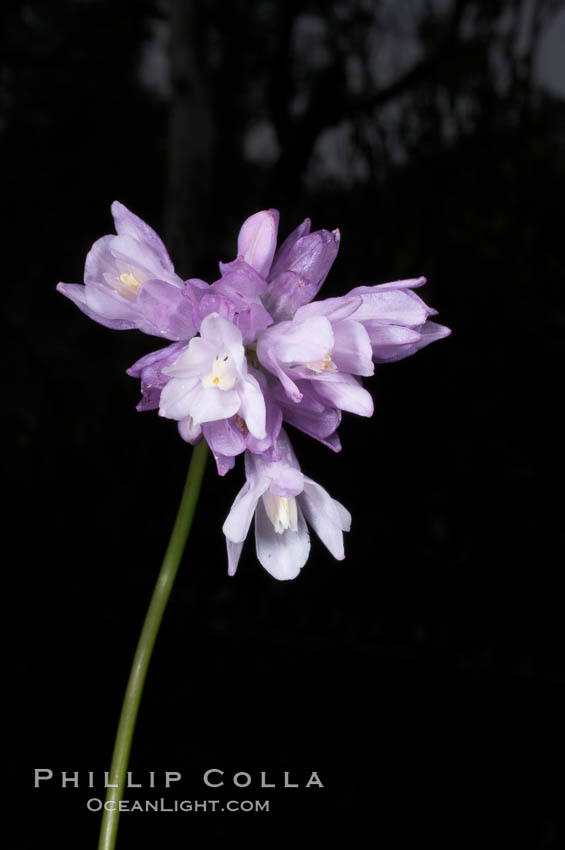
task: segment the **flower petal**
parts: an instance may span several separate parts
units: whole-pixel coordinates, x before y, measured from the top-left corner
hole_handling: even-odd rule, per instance
[[[191,407],[187,412],[192,416],[195,425],[230,418],[237,413],[240,407],[240,400],[239,393],[235,390],[222,390],[216,387],[204,388],[198,379],[198,384],[191,398]],[[177,381],[185,382],[181,379],[173,379],[167,386],[163,393]]]
[[[239,415],[244,419],[250,433],[257,439],[264,439],[266,436],[266,410],[265,401],[258,382],[253,376],[248,374],[245,378],[238,386],[238,391],[240,399]]]
[[[359,287],[351,291],[348,295],[361,294],[363,301],[361,305],[351,318],[357,321],[372,320],[376,319],[384,323],[412,326],[416,326],[425,322],[429,314],[429,309],[422,300],[416,294],[409,290],[399,289],[382,289],[378,286],[373,287]]]
[[[269,486],[269,481],[267,476],[248,474],[246,482],[237,495],[222,528],[223,532],[228,539],[235,543],[243,543],[246,537],[259,499]],[[246,473],[249,465],[246,461]]]
[[[272,523],[268,517],[262,499],[259,499],[255,514],[255,529],[257,557],[264,568],[275,578],[279,580],[290,580],[295,578],[308,559],[310,548],[310,541],[307,526],[299,506],[297,504],[297,532],[287,528],[282,534],[276,532]]]
[[[329,402],[331,406],[363,416],[368,417],[372,416],[374,409],[373,401],[371,396],[354,377],[343,373],[334,373],[321,376],[314,376],[311,381],[315,391],[321,398]]]
[[[161,393],[160,402],[159,415],[171,419],[182,420],[189,416],[193,416],[193,408],[198,395],[202,389],[200,379],[196,378],[172,378],[163,389]],[[200,424],[195,422],[193,417],[194,424]]]
[[[413,329],[416,337],[411,340],[406,340],[404,344],[385,345],[379,342],[373,344],[373,355],[376,363],[383,362],[393,362],[406,358],[422,348],[435,341],[450,335],[451,329],[428,320],[424,325]],[[376,336],[369,331],[370,336]]]
[[[318,484],[305,476],[304,483],[304,492],[297,498],[307,521],[327,548],[336,559],[341,560],[345,557],[342,528],[344,524],[350,525],[351,517],[348,511],[330,496],[328,492]]]
[[[90,283],[84,287],[84,293],[86,304],[93,315],[109,320],[119,320],[131,323],[131,327],[137,327],[140,319],[139,312],[135,301],[130,302],[104,284],[100,283]]]
[[[227,353],[232,356],[238,369],[242,368],[244,356],[244,351],[242,343],[242,336],[240,331],[233,323],[222,317],[217,313],[213,313],[203,318],[200,330],[201,335],[216,351],[217,357]]]
[[[344,372],[357,375],[368,376],[374,374],[374,368],[372,360],[372,349],[370,339],[363,325],[356,321],[346,320],[335,322],[332,326],[335,341],[331,356],[339,372]]]
[[[137,296],[137,305],[147,327],[153,328],[153,333],[174,340],[187,340],[194,336],[196,329],[192,320],[192,307],[188,298],[184,297],[181,290],[169,283],[155,279],[149,279],[143,283]]]
[[[311,220],[307,217],[298,227],[289,234],[280,246],[274,258],[270,271],[269,280],[273,280],[278,275],[288,269],[295,251],[295,246],[298,240],[310,232],[311,224]]]
[[[195,425],[191,416],[187,416],[186,418],[179,421],[178,424],[179,435],[187,442],[194,445],[201,440],[202,434],[202,427],[199,425]]]
[[[132,237],[139,242],[144,242],[151,250],[152,254],[156,259],[161,267],[170,272],[174,272],[174,266],[162,241],[155,231],[147,224],[118,201],[114,201],[111,206],[111,210],[114,220],[116,232],[121,235],[127,235]]]
[[[243,543],[235,543],[227,538],[226,539],[228,558],[228,575],[231,576],[235,575],[243,546]]]
[[[279,212],[273,208],[265,211],[261,211],[249,217],[242,226],[238,238],[238,254],[263,277],[266,278],[269,272],[275,252],[279,219]]]
[[[110,245],[115,237],[112,235],[106,235],[95,241],[86,256],[84,274],[84,280],[87,285],[91,283],[102,283],[105,279],[105,274],[118,278],[119,274],[115,259],[110,250]]]
[[[314,301],[299,308],[294,315],[295,321],[302,321],[307,318],[317,315],[322,315],[327,317],[330,321],[335,322],[348,318],[361,306],[363,299],[359,294],[352,296],[345,296]]]
[[[87,287],[79,284],[58,283],[56,289],[68,298],[87,316],[102,325],[111,329],[122,330],[135,328],[137,323],[137,317],[133,311],[124,311],[121,318],[112,318],[105,314],[108,312],[115,316],[116,312],[114,305],[110,305],[112,309],[101,313],[97,310],[93,309],[88,305],[86,295],[87,291]]]
[[[169,365],[163,370],[166,375],[178,378],[200,378],[211,369],[216,355],[216,349],[206,340],[201,337],[194,337],[190,341],[182,353]]]
[[[246,446],[245,440],[240,430],[237,428],[232,419],[224,419],[217,421],[204,423],[202,429],[204,436],[214,455],[220,454],[226,456],[232,457],[240,454],[245,450]]]

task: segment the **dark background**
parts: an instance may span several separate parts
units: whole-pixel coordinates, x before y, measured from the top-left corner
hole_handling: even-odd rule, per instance
[[[98,816],[85,811],[87,772],[108,770],[117,717],[134,647],[175,513],[191,451],[170,423],[135,411],[139,388],[124,370],[156,343],[138,332],[112,332],[92,322],[54,291],[57,280],[81,282],[85,254],[95,239],[113,230],[108,205],[117,197],[163,234],[180,275],[215,279],[218,260],[233,259],[240,222],[259,208],[279,207],[283,236],[308,214],[315,228],[341,228],[341,250],[321,295],[341,295],[353,286],[427,274],[423,295],[454,334],[405,361],[380,368],[368,384],[377,405],[373,420],[345,415],[339,456],[299,434],[291,434],[304,471],[350,508],[354,519],[343,562],[336,562],[314,537],[309,561],[295,582],[276,583],[257,563],[249,540],[236,577],[228,579],[221,524],[243,479],[241,463],[223,480],[209,466],[194,528],[150,668],[131,760],[134,772],[181,770],[184,784],[171,798],[215,799],[200,780],[209,767],[299,780],[318,770],[326,788],[269,792],[225,788],[222,799],[272,799],[271,814],[130,815],[122,818],[118,847],[185,847],[240,839],[258,847],[274,840],[372,842],[381,847],[563,848],[564,699],[562,584],[561,362],[565,320],[563,243],[565,88],[562,62],[565,4],[548,0],[368,2],[360,0],[162,3],[91,0],[44,3],[3,3],[0,92],[1,196],[4,201],[3,298],[6,309],[6,494],[16,513],[7,530],[15,551],[6,561],[9,689],[16,719],[4,729],[17,757],[11,775],[20,812],[9,848],[96,847]],[[82,772],[77,790],[31,787],[34,767]]]

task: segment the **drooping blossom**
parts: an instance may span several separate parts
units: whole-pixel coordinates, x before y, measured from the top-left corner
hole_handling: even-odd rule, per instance
[[[87,316],[107,327],[120,330],[137,328],[145,333],[173,340],[189,340],[196,331],[193,323],[191,301],[182,295],[186,285],[174,271],[174,266],[161,240],[154,230],[116,200],[111,207],[117,234],[104,236],[96,241],[87,255],[84,274],[85,285],[59,283],[56,289],[72,300]]]
[[[257,554],[264,567],[277,578],[294,578],[308,558],[309,545],[307,520],[337,559],[343,557],[343,531],[349,529],[350,515],[318,485],[302,475],[282,423],[296,427],[335,451],[342,450],[338,432],[343,411],[371,417],[374,404],[362,381],[374,373],[374,365],[400,360],[451,332],[429,318],[436,314],[414,291],[426,282],[422,277],[370,286],[358,286],[339,298],[316,299],[339,250],[340,231],[312,231],[308,218],[276,248],[279,215],[276,210],[265,210],[248,217],[239,233],[236,259],[219,265],[220,277],[210,284],[194,277],[183,282],[176,274],[165,248],[155,231],[117,202],[112,205],[117,235],[103,237],[94,244],[86,260],[85,285],[59,284],[58,289],[98,322],[117,329],[133,328],[172,340],[173,344],[142,357],[127,372],[141,381],[142,397],[137,410],[159,409],[160,416],[177,421],[179,433],[189,443],[207,440],[221,476],[234,467],[236,457],[244,453],[247,480],[235,501],[224,526],[228,547],[230,574],[234,574],[251,519],[255,516]]]
[[[344,557],[343,532],[350,529],[351,515],[340,503],[332,498],[320,485],[303,475],[286,433],[282,429],[277,442],[277,460],[273,461],[269,451],[257,456],[246,451],[245,458],[246,482],[236,497],[223,527],[227,543],[229,576],[235,574],[243,546],[253,518],[255,516],[255,538],[257,557],[264,568],[276,579],[286,580],[295,578],[308,559],[310,544],[307,523],[311,526],[334,557],[341,561]]]

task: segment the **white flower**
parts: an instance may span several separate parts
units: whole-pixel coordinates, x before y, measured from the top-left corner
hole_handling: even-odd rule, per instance
[[[266,436],[265,424],[266,420],[265,402],[257,380],[248,372],[241,332],[236,326],[216,313],[210,313],[202,322],[199,337],[194,337],[175,363],[163,369],[163,373],[172,378],[161,392],[159,412],[161,416],[181,421],[189,416],[192,430],[202,423],[227,419],[237,414],[244,420],[250,433],[259,440]]]
[[[351,514],[318,484],[302,474],[287,436],[282,430],[277,445],[281,460],[271,461],[267,452],[261,455],[245,452],[246,483],[237,495],[223,527],[227,542],[229,575],[235,574],[244,542],[247,536],[253,516],[255,516],[256,551],[260,563],[277,580],[295,579],[308,558],[310,542],[306,520],[336,559],[344,559],[343,531],[350,530]]]

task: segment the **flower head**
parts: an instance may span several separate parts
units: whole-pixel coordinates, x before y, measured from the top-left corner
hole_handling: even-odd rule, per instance
[[[236,259],[219,265],[221,276],[210,284],[195,277],[184,282],[177,276],[161,239],[148,225],[116,201],[112,206],[117,235],[101,237],[86,258],[85,285],[59,284],[57,288],[96,321],[116,329],[134,328],[172,340],[173,344],[144,356],[127,371],[141,381],[142,395],[138,410],[159,409],[160,416],[177,421],[181,437],[192,444],[205,439],[212,451],[221,476],[234,467],[237,455],[245,454],[246,483],[236,498],[224,526],[228,549],[230,575],[235,572],[244,541],[254,515],[257,554],[262,565],[276,578],[295,578],[309,555],[308,522],[336,558],[343,559],[343,531],[349,529],[350,515],[321,486],[303,476],[282,423],[296,427],[335,451],[342,450],[338,432],[343,411],[369,417],[373,412],[372,397],[362,384],[376,365],[402,359],[451,332],[429,318],[437,314],[414,291],[426,282],[423,277],[355,288],[341,297],[315,300],[339,250],[340,231],[312,230],[308,218],[276,248],[279,214],[271,208],[251,215],[240,228]]]

